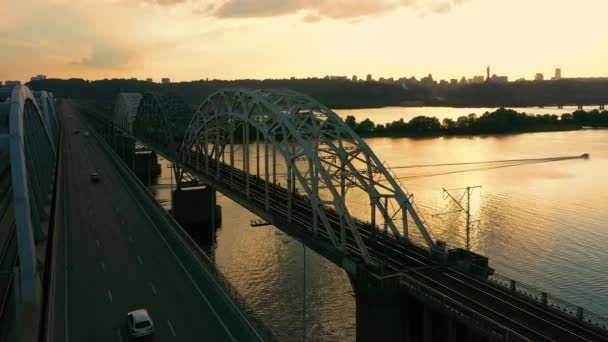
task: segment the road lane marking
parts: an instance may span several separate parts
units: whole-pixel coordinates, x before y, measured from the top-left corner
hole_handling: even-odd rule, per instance
[[[128,238],[129,243],[132,243],[130,244],[134,243],[134,241],[131,235],[129,233]]]
[[[118,337],[118,341],[121,342],[123,341],[123,337],[120,330],[118,330],[117,333]]]
[[[149,285],[154,295],[158,294],[157,293],[157,291],[153,283],[151,282],[149,282]]]
[[[103,272],[106,272],[106,268],[105,263],[101,262],[101,267]]]
[[[174,329],[170,321],[168,320],[167,322],[170,330],[174,338],[175,336],[176,338],[176,334]]]
[[[166,239],[160,231],[155,222],[135,196],[131,191],[127,191],[128,195],[133,199],[135,203],[154,228],[156,232],[176,260],[195,288],[196,290],[208,306],[220,324],[221,324],[231,341],[235,342],[237,341],[216,310],[207,297],[195,281],[173,249],[171,247]],[[242,313],[240,314],[249,325],[259,338],[260,341],[264,341],[263,340]],[[204,267],[202,263],[198,261],[199,264],[208,276],[211,277],[211,272]],[[127,186],[127,181],[119,177],[119,179],[123,185]],[[219,290],[227,295],[216,281],[215,283]],[[236,308],[236,304],[234,302],[230,301],[235,308]],[[167,219],[163,218],[168,225],[169,222]],[[190,250],[190,253],[193,257],[194,255]],[[112,154],[111,149],[108,153]]]
[[[100,242],[97,238],[96,243],[97,247],[100,248],[101,247]]]
[[[108,298],[110,303],[112,303],[112,299],[113,300],[112,294],[110,290],[107,291]]]
[[[141,258],[139,257],[141,256],[137,256],[137,259],[140,264],[143,265],[143,262]]]

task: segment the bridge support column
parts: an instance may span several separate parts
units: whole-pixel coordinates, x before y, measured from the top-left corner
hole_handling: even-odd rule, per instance
[[[356,340],[365,342],[370,341],[422,341],[426,342],[439,341],[477,341],[479,335],[434,307],[427,305],[403,289],[399,282],[399,278],[390,276],[377,277],[364,267],[359,265],[356,274],[350,276],[356,299]]]
[[[141,181],[145,184],[149,185],[152,181],[152,179],[160,175],[160,166],[156,153],[149,151],[134,153],[135,160],[134,161],[134,172]]]
[[[123,136],[118,135],[114,137],[115,141],[114,149],[117,155],[130,167],[135,164],[133,162],[135,146],[134,142],[130,138]]]
[[[408,306],[411,305],[400,289],[396,278],[378,279],[365,270],[358,270],[356,275],[351,276],[351,282],[353,286],[356,300],[356,322],[357,328],[356,337],[356,341],[403,341],[408,340],[411,333],[410,321],[407,317],[408,313]]]
[[[188,232],[195,241],[200,242],[214,241],[215,231],[221,224],[221,207],[216,204],[216,192],[214,188],[210,186],[196,186],[194,187],[186,187],[178,188],[172,192],[172,213],[174,217]]]

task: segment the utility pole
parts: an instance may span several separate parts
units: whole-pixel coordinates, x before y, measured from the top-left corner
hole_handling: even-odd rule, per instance
[[[307,294],[306,287],[306,247],[304,243],[305,242],[302,242],[303,252],[303,308],[302,312],[303,312],[302,316],[303,326],[303,336],[302,338],[303,342],[307,342],[307,321],[306,312],[307,307],[306,294]]]
[[[471,221],[470,205],[471,191],[477,189],[481,189],[481,186],[469,186],[469,187],[457,189],[447,189],[443,188],[444,199],[446,195],[460,208],[457,212],[465,212],[466,216],[466,250],[470,252],[470,235],[471,223],[479,222],[479,220]],[[459,191],[464,189],[465,192],[458,201],[449,191]],[[462,201],[466,193],[466,208],[463,206]]]

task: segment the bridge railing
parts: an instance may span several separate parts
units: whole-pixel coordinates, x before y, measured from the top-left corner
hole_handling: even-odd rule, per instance
[[[542,291],[532,286],[512,279],[497,273],[495,273],[487,279],[493,283],[525,297],[529,298],[544,306],[561,312],[586,323],[601,329],[608,331],[608,318],[604,317],[600,315],[568,302]]]
[[[522,335],[465,304],[429,286],[409,275],[404,273],[399,272],[394,274],[386,276],[379,276],[372,273],[372,275],[378,279],[396,278],[410,293],[414,294],[424,302],[432,306],[438,307],[457,320],[470,323],[476,329],[493,341],[514,342],[524,341],[529,342],[534,341]]]

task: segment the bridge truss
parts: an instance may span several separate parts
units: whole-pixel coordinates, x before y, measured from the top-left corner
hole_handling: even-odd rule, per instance
[[[345,250],[347,235],[352,236],[356,242],[361,256],[370,263],[368,250],[360,236],[347,206],[349,194],[357,188],[367,195],[369,210],[365,213],[367,221],[376,227],[378,215],[394,236],[409,242],[408,213],[429,247],[434,248],[434,242],[409,200],[408,196],[363,140],[333,112],[308,96],[288,90],[255,90],[229,89],[212,94],[199,108],[191,122],[180,150],[180,161],[187,162],[193,152],[215,160],[221,160],[233,167],[242,169],[245,173],[264,178],[267,185],[266,205],[270,205],[268,185],[279,182],[278,178],[284,178],[290,194],[300,191],[310,199],[313,215],[312,227],[313,233],[322,228],[335,246]],[[340,235],[336,236],[325,213],[324,206],[336,210],[340,220]],[[288,197],[288,220],[292,214]]]
[[[406,243],[411,243],[409,221],[413,222],[420,239],[430,249],[437,248],[427,228],[412,205],[411,197],[362,139],[333,112],[308,96],[288,90],[261,90],[227,89],[212,94],[199,107],[192,119],[183,102],[172,96],[121,94],[118,99],[113,119],[115,126],[149,146],[169,159],[185,165],[195,156],[205,159],[208,171],[209,160],[216,160],[217,176],[223,164],[247,173],[245,195],[250,196],[250,182],[254,179],[264,179],[266,186],[265,206],[271,206],[269,186],[286,186],[289,191],[287,217],[291,222],[293,211],[291,193],[308,197],[312,212],[311,232],[324,231],[336,248],[346,251],[347,237],[356,241],[358,253],[367,263],[372,263],[367,247],[358,230],[347,204],[350,198],[366,202],[365,207],[357,210],[356,217],[374,226],[380,224],[394,236]],[[338,214],[340,227],[337,235],[326,213],[328,206]],[[181,169],[176,169],[176,179],[193,178]]]
[[[26,86],[19,85],[12,87],[0,88],[0,154],[10,167],[10,191],[12,196],[7,203],[12,203],[14,219],[1,229],[16,229],[17,251],[19,259],[18,276],[18,303],[35,306],[39,304],[40,296],[40,283],[35,246],[36,242],[46,239],[50,215],[50,209],[54,185],[60,129],[58,116],[55,110],[53,95],[43,91],[33,93]]]

